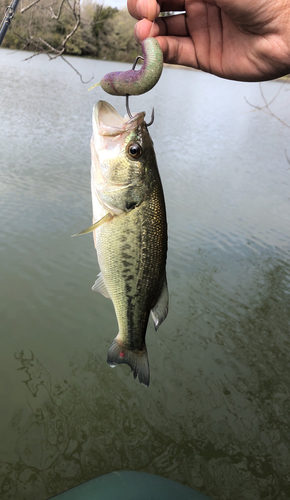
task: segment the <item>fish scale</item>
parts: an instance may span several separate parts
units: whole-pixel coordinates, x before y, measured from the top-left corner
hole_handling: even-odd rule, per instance
[[[139,350],[144,349],[147,324],[150,311],[154,306],[161,291],[158,285],[164,276],[160,276],[160,269],[164,269],[166,252],[164,252],[166,228],[164,224],[165,216],[158,199],[144,201],[141,205],[130,212],[115,217],[109,224],[103,225],[96,230],[96,247],[99,259],[102,263],[102,274],[114,305],[119,326],[119,334],[123,339],[124,346],[128,348],[132,347]],[[124,226],[127,230],[124,235]]]
[[[148,387],[150,377],[148,357],[145,338],[149,316],[151,312],[156,330],[166,317],[168,308],[168,297],[166,277],[167,229],[165,202],[152,141],[144,121],[145,113],[140,113],[129,119],[123,118],[107,103],[101,101],[94,107],[93,118],[93,135],[91,143],[92,157],[92,177],[93,226],[84,232],[94,230],[94,240],[101,272],[93,288],[112,300],[115,310],[119,328],[119,332],[108,350],[107,361],[112,366],[124,363],[130,366],[135,378],[138,376],[140,382]],[[132,154],[130,147],[133,143]]]

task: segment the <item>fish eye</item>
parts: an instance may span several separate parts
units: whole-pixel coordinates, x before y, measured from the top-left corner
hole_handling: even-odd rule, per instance
[[[128,147],[128,152],[130,156],[134,159],[138,159],[142,154],[142,150],[141,146],[137,143],[130,143]]]

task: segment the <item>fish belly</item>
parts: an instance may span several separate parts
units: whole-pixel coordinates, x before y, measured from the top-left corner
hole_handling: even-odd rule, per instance
[[[111,347],[111,360],[108,352],[108,360],[109,364],[128,363],[135,375],[139,374],[139,380],[144,383],[144,380],[140,380],[140,366],[144,363],[143,372],[147,362],[148,368],[148,384],[145,379],[145,386],[149,384],[149,369],[145,337],[149,315],[158,300],[166,280],[165,271],[167,244],[167,230],[164,200],[154,192],[150,199],[143,201],[141,205],[128,212],[124,212],[98,228],[94,233],[96,250],[103,280],[109,296],[113,301],[119,328],[119,332]]]

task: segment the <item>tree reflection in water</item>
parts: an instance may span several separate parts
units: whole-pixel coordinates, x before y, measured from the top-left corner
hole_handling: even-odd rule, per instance
[[[38,500],[45,499],[100,474],[107,472],[107,461],[103,459],[108,453],[106,447],[113,444],[107,433],[105,413],[115,411],[108,400],[101,399],[97,389],[98,378],[94,374],[98,373],[101,363],[90,353],[86,365],[81,369],[71,364],[71,381],[64,380],[60,383],[53,384],[49,373],[32,352],[28,353],[21,352],[14,355],[21,365],[19,369],[23,371],[25,375],[23,380],[29,392],[28,408],[21,410],[15,415],[11,424],[16,436],[16,452],[19,458],[16,463],[0,463],[1,491],[1,498]],[[113,453],[117,460],[112,461],[112,468],[121,468],[117,453]]]
[[[189,312],[183,323],[182,336],[167,340],[165,349],[159,339],[159,365],[156,372],[156,379],[148,391],[139,385],[135,386],[129,370],[121,373],[109,369],[104,361],[94,352],[79,354],[70,364],[70,376],[58,383],[32,352],[15,354],[28,393],[28,404],[14,415],[9,431],[15,444],[16,461],[0,463],[0,500],[43,500],[92,478],[116,470],[138,470],[161,475],[186,484],[218,500],[290,500],[290,378],[289,361],[290,345],[288,332],[290,267],[287,263],[264,261],[264,273],[255,272],[262,288],[255,292],[252,306],[244,305],[233,292],[227,311],[222,307],[224,299],[219,292],[218,273],[208,277],[206,295],[199,294],[199,308],[194,309],[192,295],[184,299],[183,307]],[[194,343],[194,366],[185,363],[180,373],[180,359],[177,363],[172,355],[178,341],[185,347],[194,327],[195,332]],[[211,302],[211,310],[203,315],[199,312],[205,300]],[[200,279],[211,271],[208,265]],[[184,360],[192,355],[185,350]],[[196,274],[195,285],[199,278]]]

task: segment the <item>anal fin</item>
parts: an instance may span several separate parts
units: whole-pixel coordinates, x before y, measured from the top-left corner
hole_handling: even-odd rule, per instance
[[[153,319],[154,325],[156,331],[165,319],[167,317],[168,311],[168,306],[169,300],[167,284],[166,276],[165,275],[163,286],[159,297],[156,304],[155,305],[151,311],[151,315]]]
[[[102,273],[100,272],[96,281],[92,288],[92,290],[100,293],[107,298],[111,298],[104,280]]]

